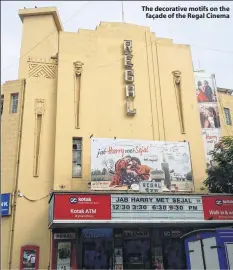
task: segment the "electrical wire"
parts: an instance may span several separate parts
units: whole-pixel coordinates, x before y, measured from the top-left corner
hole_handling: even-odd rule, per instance
[[[213,51],[226,53],[233,54],[233,51],[229,51],[216,49],[207,48],[196,46],[198,45],[189,45],[192,47],[200,48],[200,49]]]
[[[50,196],[50,194],[48,194],[45,196],[38,199],[31,199],[22,194],[22,197],[31,202],[35,202],[40,201]]]
[[[33,47],[17,60],[20,60],[26,56],[26,55],[37,47],[42,43],[49,37],[56,32],[57,32],[57,28],[54,29],[54,30],[43,39],[39,42]],[[74,14],[63,23],[63,25],[65,24],[73,18],[88,5],[93,1],[89,1],[89,2],[84,5],[84,6],[77,10],[76,10]],[[9,66],[2,71],[2,74],[10,68],[14,63],[13,61]]]

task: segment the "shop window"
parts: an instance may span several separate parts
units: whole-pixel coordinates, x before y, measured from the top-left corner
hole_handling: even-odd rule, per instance
[[[232,125],[231,117],[230,113],[230,109],[228,108],[224,108],[225,117],[226,121],[226,125]]]
[[[18,107],[18,93],[13,93],[15,94],[11,94],[11,113],[17,113]]]
[[[75,178],[81,178],[82,176],[82,138],[73,138],[72,158],[72,177]]]

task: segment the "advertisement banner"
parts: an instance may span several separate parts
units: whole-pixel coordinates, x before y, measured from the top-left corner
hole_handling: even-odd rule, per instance
[[[195,72],[195,82],[196,90],[197,102],[200,103],[217,103],[217,91],[215,83],[215,76],[214,74],[210,74],[206,72],[201,71],[197,72],[199,71]]]
[[[233,220],[233,196],[204,196],[202,197],[204,216],[205,220]]]
[[[71,242],[58,242],[57,253],[57,269],[60,270],[70,270],[71,268]]]
[[[91,145],[91,190],[132,190],[139,191],[140,182],[149,181],[160,183],[163,191],[167,191],[171,190],[178,191],[192,191],[193,189],[191,162],[190,158],[189,145],[187,142],[174,142],[152,141],[141,141],[121,139],[92,138]]]
[[[203,210],[201,196],[169,196],[129,195],[123,195],[111,194],[112,202],[112,220],[122,219],[121,220],[128,219],[126,220],[135,219],[133,220],[148,219],[154,220],[167,219],[172,220],[181,219],[185,220],[190,219],[194,219],[198,221],[203,221]]]
[[[201,103],[203,104],[199,104],[199,111],[200,115],[201,127],[207,129],[219,129],[220,127],[220,119],[218,107],[217,103]]]
[[[75,194],[55,194],[54,211],[54,220],[111,220],[111,195],[97,195]]]
[[[19,269],[22,270],[38,270],[39,268],[39,246],[31,245],[24,245],[26,246],[22,246],[20,252],[20,265]]]
[[[146,181],[141,181],[139,184],[139,189],[140,193],[151,193],[162,192],[162,184],[158,182]]]
[[[195,72],[195,83],[196,93],[199,110],[203,141],[205,151],[206,161],[207,168],[212,165],[211,160],[212,162],[211,154],[210,156],[210,151],[214,150],[215,144],[219,141],[220,137],[220,118],[218,105],[217,98],[217,89],[215,79],[215,75],[206,73],[206,72],[201,71],[199,72]]]
[[[23,270],[35,270],[36,268],[36,252],[33,250],[25,250],[23,254]]]
[[[210,152],[214,150],[214,148],[215,144],[219,141],[220,137],[220,129],[202,129],[202,134],[204,145],[205,150],[206,160],[208,166],[212,164],[212,158]]]

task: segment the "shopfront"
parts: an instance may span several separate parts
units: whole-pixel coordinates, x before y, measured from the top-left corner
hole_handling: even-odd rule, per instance
[[[99,194],[93,193],[89,194],[71,193],[55,193],[50,198],[49,227],[52,232],[52,269],[168,269],[187,269],[187,261],[184,242],[181,236],[197,229],[223,227],[231,224],[233,219],[232,204],[228,203],[233,196],[220,196],[216,197],[210,196],[186,195],[128,194]],[[223,202],[219,207],[219,201]]]

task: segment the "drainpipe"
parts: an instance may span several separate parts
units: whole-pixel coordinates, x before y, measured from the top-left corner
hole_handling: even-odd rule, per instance
[[[19,174],[20,154],[21,150],[22,134],[23,117],[24,109],[25,93],[26,83],[26,79],[23,79],[23,86],[21,102],[21,113],[19,121],[18,141],[17,147],[16,158],[15,176],[14,185],[12,205],[12,216],[10,232],[10,237],[9,241],[10,245],[9,246],[9,254],[8,269],[11,270],[12,264],[13,249],[14,237],[15,222],[16,212],[16,206],[18,194],[18,180]]]
[[[47,269],[49,270],[52,269],[53,265],[53,255],[52,251],[53,240],[52,235],[53,237],[52,229],[49,229],[50,244],[49,251],[49,260]],[[57,59],[57,70],[56,87],[56,99],[57,99],[58,81],[58,69],[59,65],[60,47],[60,31],[58,31],[58,51],[56,57],[52,59]],[[56,132],[56,127],[57,109],[57,101],[56,103],[55,112],[56,110],[55,119],[55,134]],[[52,191],[54,188],[54,168],[53,171],[53,176]],[[54,141],[54,152],[55,150],[55,139]],[[56,137],[56,134],[55,135]]]

